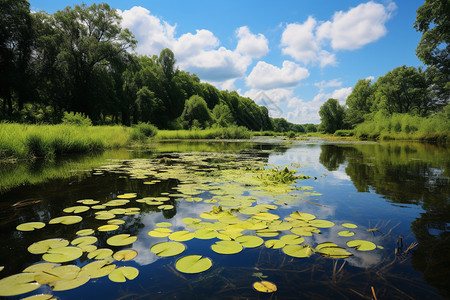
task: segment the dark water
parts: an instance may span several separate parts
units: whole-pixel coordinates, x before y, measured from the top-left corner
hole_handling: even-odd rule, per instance
[[[91,280],[87,284],[69,291],[53,292],[47,285],[27,294],[8,298],[16,299],[41,293],[49,293],[61,299],[324,299],[373,299],[372,286],[378,299],[446,299],[450,297],[449,253],[450,249],[449,225],[450,217],[450,157],[448,149],[431,145],[408,143],[326,144],[319,141],[307,141],[283,146],[242,143],[187,144],[183,143],[157,145],[146,151],[114,151],[87,157],[72,158],[45,164],[37,163],[1,168],[0,223],[1,228],[0,265],[6,266],[0,273],[1,278],[18,273],[31,264],[41,261],[41,257],[27,252],[26,248],[35,241],[59,236],[71,240],[76,237],[75,231],[85,228],[95,228],[106,223],[84,215],[83,223],[71,225],[48,225],[39,231],[21,232],[14,228],[24,222],[37,221],[48,222],[52,218],[61,216],[64,208],[75,205],[76,200],[88,198],[103,201],[114,199],[118,194],[134,192],[140,197],[158,196],[165,192],[173,193],[180,182],[174,177],[153,185],[144,185],[145,179],[135,178],[123,170],[118,172],[103,171],[101,175],[94,175],[94,169],[105,163],[128,166],[131,160],[144,162],[164,153],[203,153],[203,158],[214,169],[217,157],[209,158],[207,153],[226,153],[235,155],[230,159],[255,160],[277,165],[289,165],[312,178],[299,181],[296,186],[310,186],[321,195],[311,196],[304,201],[282,206],[275,212],[282,218],[295,211],[307,212],[338,224],[348,222],[357,224],[357,238],[371,241],[383,248],[365,252],[353,251],[354,255],[344,259],[325,258],[316,254],[308,258],[293,258],[284,254],[281,250],[267,249],[264,245],[232,255],[223,255],[213,252],[209,247],[218,239],[204,240],[194,239],[183,243],[188,247],[184,254],[173,257],[161,258],[148,251],[153,244],[169,239],[150,237],[147,233],[155,228],[156,222],[171,221],[174,230],[183,228],[182,217],[195,217],[211,208],[212,204],[170,201],[176,206],[173,210],[165,211],[141,206],[141,214],[121,217],[127,222],[113,233],[96,231],[98,249],[108,247],[105,241],[111,235],[121,233],[136,235],[139,239],[130,247],[113,247],[114,251],[124,248],[136,250],[139,254],[133,261],[116,262],[116,266],[131,266],[139,269],[139,277],[125,283],[113,283],[106,277]],[[199,254],[211,258],[213,267],[199,274],[184,274],[175,270],[174,263],[182,255]],[[350,239],[336,235],[343,228],[335,226],[306,239],[306,243],[315,244],[330,241],[343,245]],[[272,294],[261,294],[252,288],[252,283],[259,280],[253,273],[261,273],[278,286],[278,291]],[[81,267],[91,261],[84,255],[74,263]],[[263,198],[268,204],[273,199]]]

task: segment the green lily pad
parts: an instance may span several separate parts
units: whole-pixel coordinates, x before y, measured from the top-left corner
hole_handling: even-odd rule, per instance
[[[120,234],[111,237],[107,239],[107,244],[111,245],[112,246],[123,246],[128,245],[134,243],[137,239],[137,237],[136,236],[132,236],[129,234]]]
[[[50,286],[53,290],[54,291],[63,291],[73,289],[83,285],[89,281],[90,277],[85,276],[87,277],[78,277],[74,279],[70,280],[65,280],[57,281],[50,285]]]
[[[273,214],[266,212],[261,212],[263,213],[258,213],[253,215],[253,218],[260,220],[270,221],[271,220],[276,220],[280,218],[278,215]]]
[[[156,208],[163,210],[169,210],[174,208],[174,206],[172,205],[160,205]]]
[[[111,281],[120,283],[121,282],[125,282],[128,280],[126,279],[131,280],[135,279],[138,275],[139,273],[138,269],[131,267],[119,267],[111,272],[108,276],[108,277]]]
[[[196,218],[192,218],[188,217],[187,218],[183,218],[181,221],[186,224],[190,224],[197,223],[201,222],[201,219]]]
[[[302,258],[310,257],[313,253],[313,249],[312,248],[308,246],[294,245],[285,245],[287,246],[283,247],[282,251],[286,254],[293,257]]]
[[[86,211],[90,209],[90,207],[86,206],[72,206],[74,207],[70,207],[63,209],[63,212],[68,213],[81,213]]]
[[[61,280],[70,280],[75,279],[78,275],[80,271],[80,267],[73,265],[65,265],[63,266],[58,266],[53,268],[49,270],[44,270],[36,274],[35,279],[38,283],[43,284],[48,284]]]
[[[279,235],[280,233],[279,231],[267,229],[257,230],[256,233],[257,235],[263,237],[273,237]]]
[[[317,251],[318,251],[323,248],[328,247],[338,247],[338,245],[332,242],[325,242],[318,244],[315,249]]]
[[[345,230],[347,231],[342,231],[338,232],[338,235],[344,237],[350,237],[354,235],[355,235],[355,233],[351,231]]]
[[[321,254],[326,257],[339,258],[345,258],[351,256],[352,254],[345,249],[341,247],[335,246],[332,246],[328,247],[322,247],[318,250],[315,251],[320,254]]]
[[[291,224],[287,222],[282,222],[282,223],[270,225],[268,228],[272,230],[282,231],[289,230],[293,227],[292,224]]]
[[[88,253],[87,257],[90,259],[94,259],[101,260],[105,259],[109,257],[113,254],[113,251],[111,249],[103,248],[99,248],[101,249],[97,249],[89,253]]]
[[[92,229],[82,229],[84,230],[80,230],[76,232],[76,235],[81,236],[86,236],[90,235],[94,233],[94,230]]]
[[[183,252],[186,248],[182,243],[174,242],[162,242],[164,243],[160,243],[156,244],[150,248],[150,251],[154,253],[158,256],[165,257],[175,256]]]
[[[347,244],[348,247],[353,247],[360,251],[368,251],[373,250],[376,248],[376,244],[375,244],[372,242],[364,240],[354,240],[352,241],[348,241]]]
[[[277,289],[276,285],[271,282],[267,281],[263,281],[259,282],[255,282],[253,285],[253,288],[258,291],[260,292],[267,293],[272,293],[276,291],[277,291]]]
[[[98,231],[113,231],[119,228],[119,226],[117,225],[110,224],[106,225],[103,225],[97,228]]]
[[[26,222],[28,223],[23,223],[17,226],[16,229],[20,231],[32,231],[36,229],[40,229],[44,227],[45,227],[46,224],[41,222]]]
[[[169,235],[169,239],[175,241],[179,242],[186,241],[193,239],[195,236],[195,234],[188,231],[176,231],[178,232],[174,232]]]
[[[41,285],[35,281],[34,276],[35,278],[35,273],[21,273],[13,275],[4,278],[0,280],[0,296],[13,296],[22,294],[30,292],[40,287]]]
[[[282,241],[277,239],[273,239],[265,241],[265,245],[267,248],[278,249],[282,248],[287,245]]]
[[[75,246],[82,247],[88,245],[90,245],[96,242],[97,242],[98,239],[96,237],[92,236],[83,236],[78,238],[77,238],[72,241],[71,244]]]
[[[81,277],[88,276],[91,278],[98,278],[103,277],[111,273],[116,267],[117,266],[113,264],[112,265],[110,260],[99,260],[90,263],[82,267],[80,272],[79,275]]]
[[[127,250],[121,250],[115,253],[114,252],[113,258],[118,261],[128,261],[133,259],[138,255],[137,251],[129,249],[125,249]]]
[[[176,261],[175,266],[176,269],[181,272],[190,274],[199,273],[207,270],[212,267],[212,262],[209,258],[203,257],[200,255],[190,255],[181,258]]]
[[[124,193],[126,194],[118,195],[117,198],[122,199],[131,199],[137,197],[137,193]]]
[[[248,235],[241,235],[234,240],[239,243],[244,247],[247,248],[253,248],[261,246],[264,242],[265,241],[261,238],[256,236]]]
[[[95,205],[90,208],[97,210],[105,209],[107,207],[104,205]]]
[[[39,263],[29,266],[22,271],[24,273],[32,273],[47,272],[54,268],[56,265],[52,263]]]
[[[100,213],[95,216],[96,219],[101,220],[108,220],[112,219],[116,217],[116,215],[109,213]]]
[[[129,200],[123,199],[114,199],[116,200],[111,200],[103,204],[103,205],[108,206],[121,206],[126,204],[129,203]]]
[[[287,245],[297,245],[302,243],[306,240],[302,237],[297,235],[293,235],[289,234],[290,235],[285,235],[281,237],[280,236],[280,241],[284,242]]]
[[[293,218],[305,221],[310,221],[315,219],[316,217],[317,216],[308,213],[300,212],[297,211],[289,215]]]
[[[69,225],[81,222],[83,218],[79,216],[64,216],[60,217],[54,218],[49,221],[49,224],[60,224]]]
[[[357,225],[350,223],[343,223],[342,226],[346,228],[354,229],[358,227]]]
[[[320,228],[329,228],[334,226],[335,224],[333,222],[325,220],[318,220],[317,219],[309,221],[309,224],[312,226]]]
[[[162,227],[172,227],[172,224],[168,222],[160,222],[155,224],[157,225],[155,226]]]
[[[20,299],[22,300],[57,300],[57,298],[53,298],[53,295],[49,294],[39,294],[37,295],[30,296],[28,297]]]
[[[217,235],[217,231],[212,229],[204,228],[205,229],[200,229],[196,231],[195,230],[194,236],[195,234],[195,238],[200,239],[212,239],[216,237]]]
[[[84,200],[80,200],[76,201],[76,202],[86,205],[94,205],[99,203],[100,201],[95,200],[91,199],[82,199]]]
[[[50,239],[44,240],[37,242],[34,243],[27,248],[28,251],[33,254],[41,254],[46,253],[49,249],[56,248],[65,247],[69,245],[69,241],[59,238],[53,238],[55,239]]]
[[[172,230],[168,228],[156,228],[153,230],[148,232],[148,235],[153,237],[157,237],[162,238],[160,237],[165,237],[169,236],[172,232]]]
[[[125,221],[124,220],[116,219],[111,219],[107,221],[108,224],[113,225],[120,225],[125,223]]]
[[[211,247],[212,250],[217,253],[224,254],[235,254],[240,252],[243,250],[243,246],[240,244],[234,241],[225,241],[221,240],[223,241],[218,241],[214,244]]]
[[[124,208],[114,208],[116,209],[111,209],[107,212],[115,215],[125,214],[127,210]]]
[[[318,228],[312,227],[294,227],[296,228],[292,228],[291,231],[293,233],[302,236],[312,236],[312,233],[320,233],[320,231]]]
[[[57,263],[61,263],[70,261],[80,258],[83,253],[83,252],[80,248],[76,247],[72,247],[68,246],[69,247],[64,247],[51,249],[47,251],[48,252],[42,256],[43,260],[50,262]]]

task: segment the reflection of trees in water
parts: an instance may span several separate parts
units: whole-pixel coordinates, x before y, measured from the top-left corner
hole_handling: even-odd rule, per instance
[[[426,281],[439,289],[442,296],[446,298],[450,296],[450,273],[448,268],[450,261],[448,254],[450,250],[450,233],[447,225],[450,221],[450,184],[449,175],[450,157],[448,149],[442,148],[427,144],[395,143],[386,144],[339,146],[323,145],[319,161],[329,170],[335,170],[347,160],[346,172],[359,192],[367,192],[372,190],[381,195],[390,202],[396,203],[420,205],[426,211],[410,225],[419,245],[412,259],[413,268],[423,273]]]

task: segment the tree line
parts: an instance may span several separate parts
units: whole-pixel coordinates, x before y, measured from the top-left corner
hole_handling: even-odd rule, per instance
[[[177,69],[174,53],[169,49],[163,49],[159,55],[148,56],[131,53],[138,43],[131,31],[121,27],[119,14],[106,3],[87,5],[83,4],[65,8],[52,14],[43,11],[35,13],[30,12],[30,4],[25,0],[0,0],[1,15],[0,55],[0,119],[19,122],[56,124],[60,122],[66,112],[77,112],[88,116],[94,124],[117,124],[130,125],[142,122],[149,122],[160,128],[169,129],[236,125],[245,127],[251,130],[304,131],[304,127],[282,120],[270,118],[267,107],[257,105],[252,99],[240,96],[237,92],[222,91],[210,84],[201,82],[197,75]]]
[[[428,68],[400,66],[386,73],[374,82],[370,79],[360,79],[353,88],[352,93],[346,98],[346,105],[340,105],[337,99],[330,99],[322,105],[319,112],[321,119],[320,129],[330,134],[340,129],[350,129],[365,121],[373,120],[376,114],[388,115],[399,114],[408,114],[422,117],[426,117],[441,113],[450,114],[449,100],[450,96],[450,21],[448,13],[450,9],[450,2],[446,0],[426,0],[424,4],[418,9],[414,28],[423,34],[416,50],[416,55]]]

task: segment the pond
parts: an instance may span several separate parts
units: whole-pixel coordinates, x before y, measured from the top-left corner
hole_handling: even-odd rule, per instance
[[[250,142],[220,142],[162,143],[138,150],[119,150],[43,163],[37,162],[2,166],[0,173],[0,235],[2,242],[0,249],[0,295],[8,299],[17,299],[46,293],[60,299],[373,299],[375,294],[378,299],[444,299],[450,297],[449,250],[450,155],[448,149],[428,144],[392,142],[386,143],[330,143],[317,139],[289,142],[260,137]]]

